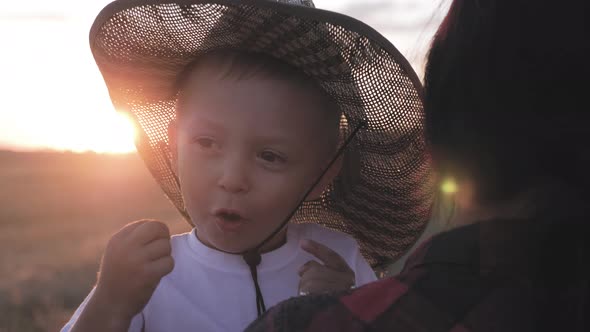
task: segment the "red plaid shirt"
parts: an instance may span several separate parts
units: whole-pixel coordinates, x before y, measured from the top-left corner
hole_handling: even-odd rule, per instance
[[[349,292],[292,298],[272,308],[248,328],[247,332],[342,331],[354,332],[363,331],[532,331],[548,330],[571,331],[587,331],[588,297],[584,296],[588,283],[588,260],[568,259],[567,252],[573,249],[572,243],[580,244],[569,231],[564,233],[566,242],[548,243],[545,235],[550,234],[553,242],[553,233],[533,230],[539,224],[507,222],[473,224],[440,234],[425,242],[408,260],[403,270],[398,276],[381,280]],[[582,270],[570,269],[571,277],[558,268],[576,266]],[[588,246],[584,245],[584,257],[588,258]],[[567,298],[568,290],[577,295]],[[555,260],[547,265],[546,257]],[[564,250],[554,250],[556,245]]]

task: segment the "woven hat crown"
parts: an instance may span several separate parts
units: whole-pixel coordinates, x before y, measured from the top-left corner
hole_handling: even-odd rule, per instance
[[[315,8],[315,6],[312,0],[270,0],[273,1],[294,5],[307,6],[305,7]]]

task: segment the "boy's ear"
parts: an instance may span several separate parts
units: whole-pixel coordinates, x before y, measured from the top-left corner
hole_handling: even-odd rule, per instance
[[[329,170],[325,173],[320,181],[314,188],[307,197],[306,200],[310,201],[313,200],[319,199],[324,191],[330,184],[339,173],[342,167],[343,163],[343,155],[340,155],[332,165]]]
[[[177,174],[178,165],[177,160],[178,160],[177,137],[178,132],[177,124],[177,120],[173,118],[170,122],[168,126],[168,144],[172,157],[171,161],[171,165],[173,169],[172,171]]]

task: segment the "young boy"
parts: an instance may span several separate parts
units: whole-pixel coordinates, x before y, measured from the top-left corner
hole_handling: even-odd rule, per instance
[[[164,223],[145,220],[129,224],[111,238],[105,252],[96,286],[62,331],[234,331],[243,329],[267,307],[297,295],[345,290],[376,280],[375,274],[361,254],[357,242],[349,236],[317,225],[322,223],[333,228],[347,229],[361,238],[366,250],[368,241],[361,235],[370,233],[357,207],[343,196],[348,191],[335,187],[334,182],[342,168],[351,167],[343,157],[331,163],[345,139],[341,117],[354,120],[347,112],[345,102],[339,102],[304,71],[274,56],[228,45],[208,48],[202,45],[214,42],[215,28],[228,29],[223,18],[232,18],[230,10],[253,9],[237,1],[220,10],[216,25],[201,43],[202,51],[170,74],[169,69],[175,62],[164,52],[136,67],[135,74],[105,68],[99,59],[106,55],[116,57],[130,50],[114,42],[112,51],[93,49],[114,101],[118,106],[121,93],[126,93],[126,108],[144,107],[135,114],[147,137],[138,143],[138,150],[168,195],[194,226],[192,232],[171,237]],[[103,10],[90,35],[105,33],[103,41],[92,44],[106,46],[108,21],[119,27],[126,26],[126,34],[135,29],[132,18],[138,22],[154,13],[207,20],[203,15],[219,5],[196,0],[193,7],[177,7],[178,13],[170,13],[170,4],[139,4],[135,1],[119,1]],[[273,8],[279,16],[289,5],[259,1],[256,5],[262,16]],[[396,231],[391,222],[373,224],[381,234],[373,238],[376,242]],[[141,48],[152,43],[154,30],[143,21],[139,30],[143,33]],[[306,201],[292,220],[314,222],[305,224],[283,223],[303,197]],[[168,161],[161,164],[158,138],[165,135]],[[161,65],[162,80],[150,79],[144,70]],[[253,250],[262,255],[253,265],[238,254]],[[384,207],[365,215],[367,220],[373,220],[389,211]],[[420,231],[398,235],[409,243]],[[246,19],[236,19],[233,25],[253,28]],[[148,124],[144,121],[162,115],[162,109],[173,113]],[[170,192],[169,178],[178,183],[177,192]],[[169,88],[168,99],[156,97]],[[129,90],[136,78],[139,83],[135,92]],[[379,261],[378,251],[374,250],[369,257]],[[369,161],[379,153],[356,162]],[[152,62],[157,58],[163,61],[159,65]],[[114,87],[121,82],[128,87]],[[362,202],[370,208],[372,202]],[[189,28],[182,32],[191,35]],[[111,63],[122,63],[120,58]]]

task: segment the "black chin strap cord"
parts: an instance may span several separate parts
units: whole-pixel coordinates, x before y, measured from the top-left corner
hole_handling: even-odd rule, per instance
[[[225,251],[218,249],[217,250],[230,254],[240,254],[250,269],[251,274],[255,289],[256,295],[256,301],[257,311],[259,318],[266,310],[262,293],[259,284],[257,276],[257,267],[261,261],[261,256],[259,249],[270,240],[279,233],[290,220],[312,191],[319,183],[327,172],[341,155],[360,129],[368,127],[366,121],[361,121],[355,128],[337,152],[328,165],[306,192],[295,207],[278,227],[258,245],[254,248],[241,253],[234,253]],[[175,180],[180,189],[180,181],[174,172],[172,172]],[[166,160],[171,171],[173,170],[167,159]]]
[[[256,299],[257,313],[259,317],[266,311],[265,305],[261,290],[258,282],[257,273],[257,267],[261,261],[261,255],[256,251],[250,251],[242,255],[243,258],[246,262],[250,269],[251,274],[255,289],[256,295]]]

